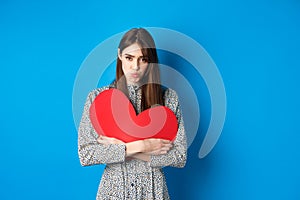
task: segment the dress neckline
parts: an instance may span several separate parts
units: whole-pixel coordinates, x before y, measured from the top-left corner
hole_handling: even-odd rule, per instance
[[[131,84],[127,84],[128,91],[129,90],[137,90],[142,86]]]

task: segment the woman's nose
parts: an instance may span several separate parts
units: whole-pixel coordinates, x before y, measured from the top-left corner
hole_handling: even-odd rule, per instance
[[[132,68],[134,70],[138,70],[139,68],[139,62],[137,59],[134,63],[133,61]]]

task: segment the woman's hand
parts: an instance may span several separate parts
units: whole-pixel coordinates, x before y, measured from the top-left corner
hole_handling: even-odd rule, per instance
[[[142,148],[140,152],[132,155],[133,158],[149,162],[150,160],[151,155],[162,155],[167,154],[169,150],[173,147],[173,143],[170,141],[169,140],[157,139],[151,138],[153,139],[147,139],[138,141],[140,145]]]
[[[100,136],[97,138],[97,142],[104,145],[115,144],[124,144],[124,142],[118,139],[111,137],[104,136]]]
[[[122,141],[118,139],[111,137],[103,136],[99,136],[96,141],[100,144],[106,145],[113,144],[125,144],[126,146],[126,160],[134,158],[146,161],[150,161],[150,155],[162,155],[167,153],[173,146],[172,142],[168,140],[152,138],[149,139],[139,140],[133,142],[125,143]]]
[[[158,139],[150,138],[152,139],[147,139],[143,140],[143,145],[144,147],[142,152],[149,155],[158,155],[165,154],[171,149],[173,145],[171,141],[162,139]]]

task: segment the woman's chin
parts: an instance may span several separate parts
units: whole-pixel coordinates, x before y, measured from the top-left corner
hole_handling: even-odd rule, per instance
[[[132,79],[129,81],[127,81],[128,84],[133,85],[138,85],[139,83],[139,79]]]

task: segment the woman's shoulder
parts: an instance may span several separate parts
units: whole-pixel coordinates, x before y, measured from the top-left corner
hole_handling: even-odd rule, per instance
[[[95,99],[100,93],[111,88],[114,88],[114,85],[112,84],[104,86],[97,88],[96,88],[90,91],[88,95],[88,98],[91,100]]]
[[[169,88],[165,88],[164,87],[163,92],[164,99],[178,99],[178,97],[177,92],[173,89]]]
[[[170,88],[166,88],[164,91],[164,93],[163,97],[165,106],[169,107],[174,113],[179,105],[179,99],[176,91]]]

